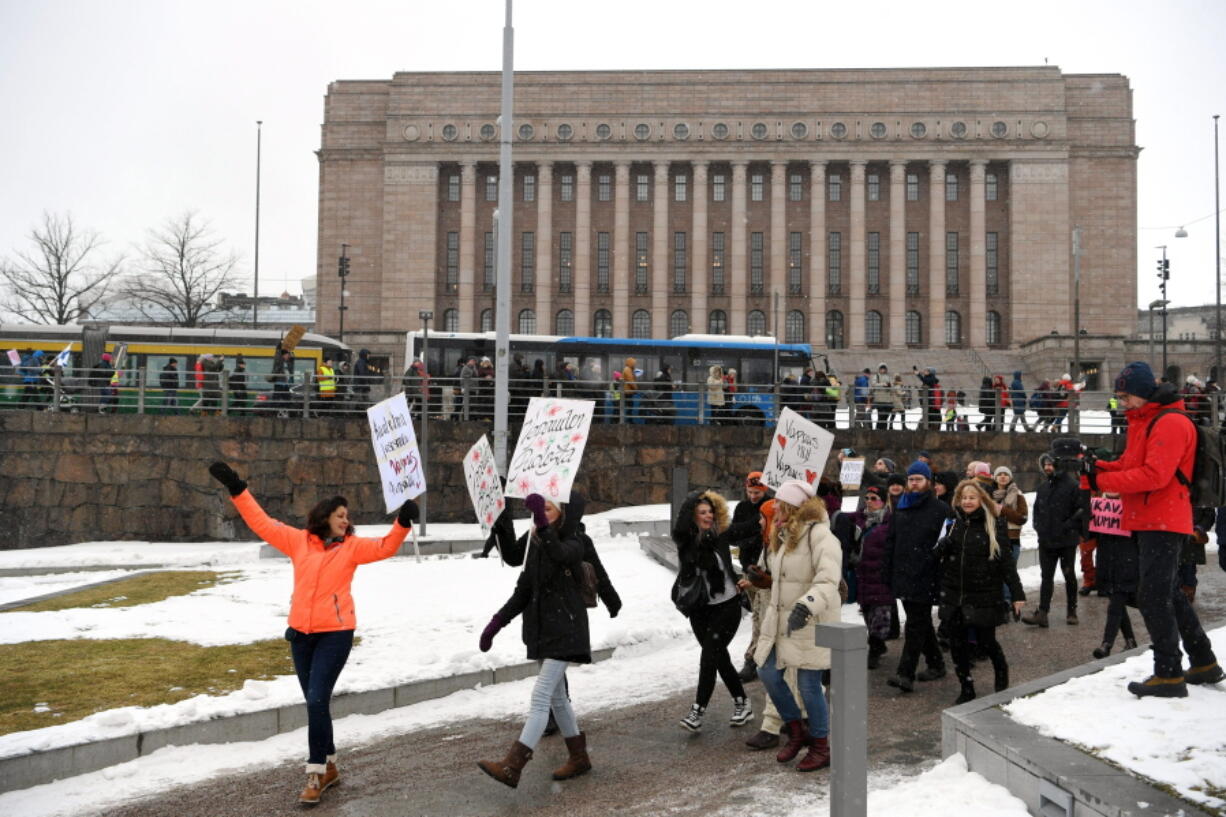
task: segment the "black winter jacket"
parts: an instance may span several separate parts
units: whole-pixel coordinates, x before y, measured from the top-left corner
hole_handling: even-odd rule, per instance
[[[937,549],[941,578],[941,618],[947,618],[955,609],[964,608],[968,620],[976,626],[997,626],[1004,601],[1003,586],[1008,585],[1012,600],[1021,602],[1025,597],[1012,556],[1007,524],[1002,517],[996,519],[995,530],[999,550],[997,558],[991,559],[989,537],[985,526],[987,517],[983,507],[968,515],[960,509],[955,509],[955,521],[949,535],[941,540]]]
[[[1041,482],[1037,489],[1032,518],[1033,525],[1041,548],[1058,549],[1077,545],[1080,537],[1081,501],[1079,484],[1073,476],[1058,470]]]
[[[726,535],[730,546],[737,546],[739,550],[738,559],[743,570],[758,561],[763,548],[763,543],[760,519],[760,509],[767,499],[765,493],[762,500],[756,503],[746,499],[738,502],[734,510],[731,523]]]
[[[1098,533],[1096,553],[1096,584],[1099,589],[1111,593],[1135,593],[1138,587],[1139,569],[1139,556],[1138,545],[1134,536],[1120,536]]]
[[[689,496],[680,508],[672,533],[672,538],[678,549],[679,579],[684,580],[700,569],[705,574],[708,586],[713,593],[720,593],[727,589],[726,581],[737,581],[730,552],[730,533],[734,530],[731,526],[717,534],[714,527],[701,535],[693,521],[694,510],[703,494],[695,493]],[[720,571],[721,560],[727,571]]]
[[[901,507],[906,494],[894,510],[885,545],[884,576],[895,598],[905,601],[933,604],[938,601],[938,565],[934,555],[934,549],[944,524],[951,512],[950,507],[929,491],[907,508]]]
[[[563,525],[533,532],[528,540],[523,569],[510,598],[497,614],[506,623],[523,614],[522,634],[529,660],[557,659],[575,663],[591,663],[588,619],[580,588],[580,566],[584,553],[584,544],[577,530],[583,507],[572,511],[573,495]]]

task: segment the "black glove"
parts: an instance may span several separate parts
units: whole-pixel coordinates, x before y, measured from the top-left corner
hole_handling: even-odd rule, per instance
[[[213,477],[229,490],[231,496],[235,497],[241,494],[247,489],[247,485],[231,467],[225,463],[219,461],[210,465],[208,470]]]
[[[545,498],[539,494],[533,493],[524,499],[526,508],[532,513],[535,526],[539,529],[548,528],[549,522],[545,512]]]
[[[400,507],[397,518],[397,522],[403,527],[408,528],[420,518],[420,510],[418,505],[412,499],[408,499]]]
[[[794,607],[789,616],[787,622],[787,634],[790,635],[795,631],[803,628],[811,615],[809,609],[803,604],[798,602]]]
[[[610,618],[616,618],[622,607],[622,603],[619,597],[615,597],[609,602],[605,604]]]

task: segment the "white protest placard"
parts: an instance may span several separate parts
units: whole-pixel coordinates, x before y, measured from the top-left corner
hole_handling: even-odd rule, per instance
[[[393,396],[368,408],[367,413],[373,446],[379,470],[386,509],[389,513],[398,508],[407,500],[415,498],[426,490],[424,468],[407,404],[402,391]]]
[[[20,365],[21,357],[17,350],[9,350],[6,355],[12,366],[16,367]]]
[[[839,480],[844,490],[857,491],[860,486],[865,465],[865,461],[863,457],[857,458],[845,458],[841,464]]]
[[[470,448],[465,457],[463,467],[469,494],[478,520],[486,537],[490,534],[495,520],[505,507],[505,500],[496,469],[494,454],[486,436],[483,436]]]
[[[789,408],[784,408],[779,418],[763,472],[763,482],[776,491],[785,481],[798,480],[814,484],[821,475],[833,445],[834,435]]]
[[[554,502],[567,502],[587,442],[595,403],[589,400],[531,397],[519,438],[508,468],[506,496],[522,498],[537,493]]]

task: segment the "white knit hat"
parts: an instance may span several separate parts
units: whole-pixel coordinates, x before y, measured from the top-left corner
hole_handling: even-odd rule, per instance
[[[797,480],[784,482],[776,492],[775,498],[790,505],[798,507],[808,500],[816,496],[816,490],[812,484]]]

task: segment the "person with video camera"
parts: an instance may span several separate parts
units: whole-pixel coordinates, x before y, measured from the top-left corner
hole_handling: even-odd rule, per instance
[[[1190,602],[1177,585],[1178,566],[1184,542],[1194,532],[1190,485],[1194,467],[1198,433],[1172,383],[1157,384],[1149,366],[1143,362],[1127,363],[1115,381],[1115,391],[1124,409],[1128,425],[1125,450],[1117,461],[1086,461],[1086,473],[1093,489],[1120,494],[1123,506],[1122,525],[1136,536],[1139,556],[1137,603],[1153,644],[1154,674],[1142,682],[1129,682],[1127,689],[1136,696],[1187,697],[1186,683],[1201,684],[1215,683],[1226,677],[1218,664],[1211,645]],[[1189,655],[1190,670],[1183,672],[1180,639]]]

